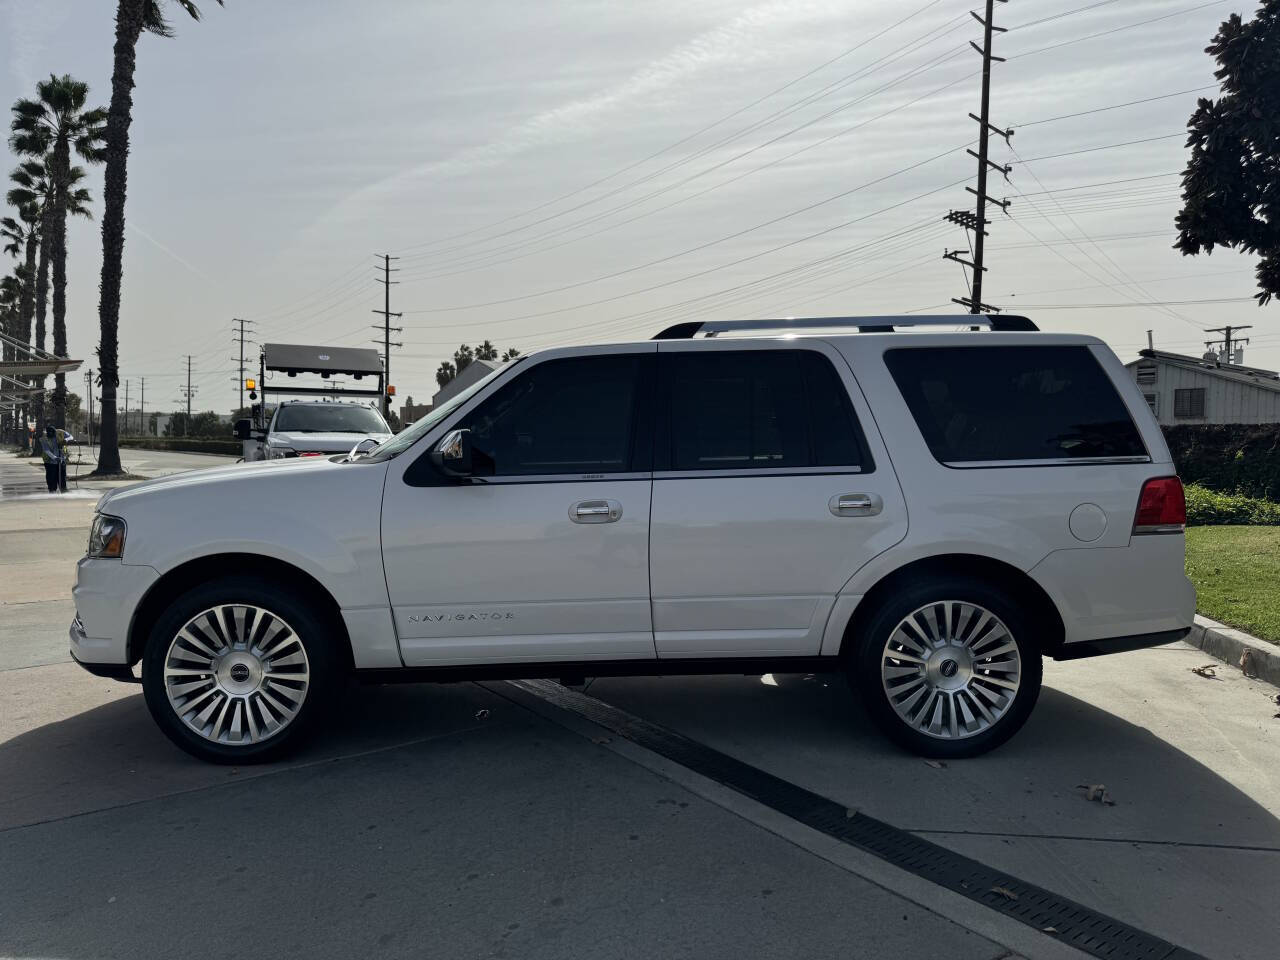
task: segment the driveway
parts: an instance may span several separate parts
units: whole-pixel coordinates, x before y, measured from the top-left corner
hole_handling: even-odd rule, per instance
[[[1273,958],[1280,933],[1280,730],[1274,690],[1219,664],[1215,680],[1192,672],[1207,656],[1182,645],[1046,667],[1045,690],[1028,726],[987,758],[937,765],[897,752],[873,731],[839,677],[779,676],[597,680],[561,704],[545,686],[506,683],[357,687],[348,692],[333,730],[288,763],[239,769],[204,765],[175,750],[153,725],[137,686],[90,677],[65,655],[72,568],[83,547],[94,499],[44,497],[0,502],[0,955],[20,957],[272,956],[751,957],[1083,957],[1027,918],[1065,900],[1149,936],[1108,956],[1173,956],[1170,944],[1207,957]],[[873,821],[886,825],[886,838],[925,840],[1003,878],[976,893],[904,860],[838,838]],[[1105,784],[1114,806],[1088,800],[1081,785]],[[825,828],[810,815],[821,807],[840,813]],[[775,788],[744,792],[743,776]],[[1136,950],[1163,939],[1164,953]]]

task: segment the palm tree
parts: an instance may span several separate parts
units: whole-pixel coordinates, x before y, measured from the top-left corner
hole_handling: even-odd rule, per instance
[[[13,275],[0,278],[0,331],[11,337],[18,338],[20,305],[24,286],[20,273],[15,271]],[[19,438],[17,410],[15,406],[12,416],[7,411],[3,416],[3,427],[0,427],[0,436],[11,432],[13,441],[18,442]],[[5,361],[15,359],[16,352],[9,342],[5,341],[1,355]],[[12,218],[4,218],[0,223],[0,236],[10,240],[8,225]],[[13,252],[15,248],[11,242],[5,245],[6,252]]]
[[[47,176],[52,186],[52,204],[46,204],[46,232],[52,276],[53,353],[66,356],[66,223],[70,198],[71,152],[91,162],[101,161],[107,111],[101,108],[85,109],[89,86],[68,75],[51,77],[38,83],[36,99],[20,99],[13,106],[11,145],[16,152],[37,157],[48,156]],[[65,428],[65,374],[57,374],[53,399],[53,423]]]
[[[117,0],[116,27],[111,95],[106,130],[103,221],[102,226],[103,251],[99,309],[100,331],[98,359],[102,396],[99,459],[95,476],[122,474],[118,446],[116,395],[119,380],[118,357],[118,330],[121,289],[128,151],[137,42],[144,31],[163,37],[173,36],[164,14],[164,0]],[[200,12],[193,0],[172,0],[194,20],[199,20]]]
[[[38,261],[32,276],[30,316],[34,319],[34,341],[28,334],[27,341],[43,351],[46,347],[46,326],[49,280],[49,224],[53,190],[52,179],[47,173],[46,164],[38,161],[27,161],[11,172],[10,178],[16,185],[7,195],[8,203],[34,211],[36,218],[34,233],[35,251]],[[32,396],[37,432],[42,434],[44,427],[44,394],[38,393]],[[43,390],[44,377],[31,381]],[[32,256],[32,248],[27,246],[28,257]]]
[[[16,258],[21,256],[25,262],[18,268],[18,275],[22,282],[22,297],[19,309],[20,338],[30,343],[34,303],[36,260],[39,243],[39,224],[41,213],[38,205],[27,199],[20,184],[8,193],[6,200],[17,209],[18,218],[10,217],[0,218],[0,236],[6,241],[5,252]]]
[[[43,350],[46,346],[46,309],[49,287],[52,208],[55,190],[51,158],[46,157],[44,162],[26,161],[9,175],[15,186],[7,192],[7,202],[19,208],[21,216],[30,217],[26,250],[28,275],[34,276],[22,314],[27,343],[31,341],[31,325],[34,318],[35,336],[34,345]],[[91,218],[89,190],[77,186],[85,176],[85,170],[76,164],[67,171],[66,214]],[[43,432],[45,417],[44,395],[36,394],[34,401],[37,431]],[[55,353],[62,353],[58,348],[58,326],[55,320]],[[65,351],[65,324],[62,330],[62,347]],[[44,380],[42,376],[38,382],[43,389]]]
[[[8,201],[17,208],[18,217],[0,217],[0,236],[5,242],[5,252],[16,258],[22,257],[24,263],[15,268],[15,277],[21,288],[16,315],[12,318],[9,335],[25,343],[31,343],[34,305],[35,262],[39,240],[38,224],[41,216],[38,206],[15,197],[16,190],[9,193]],[[25,431],[14,439],[26,448],[26,437]],[[21,421],[25,424],[28,413],[28,404],[23,404]],[[12,348],[6,348],[12,353]]]

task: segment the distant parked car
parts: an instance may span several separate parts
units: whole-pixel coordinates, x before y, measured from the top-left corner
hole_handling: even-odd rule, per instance
[[[77,577],[71,652],[90,672],[130,680],[138,663],[148,705],[159,726],[180,747],[210,761],[244,763],[280,756],[324,720],[345,677],[435,679],[843,670],[881,729],[906,748],[931,756],[968,757],[997,747],[1024,724],[1040,692],[1042,656],[1063,660],[1171,642],[1189,632],[1196,598],[1183,569],[1185,505],[1165,443],[1141,392],[1109,349],[1094,337],[1040,333],[1022,317],[966,317],[683,324],[648,342],[553,349],[505,365],[364,456],[321,457],[227,467],[142,483],[103,496]],[[333,432],[314,421],[340,408],[281,405],[272,430],[296,454]],[[712,336],[783,329],[783,338]]]

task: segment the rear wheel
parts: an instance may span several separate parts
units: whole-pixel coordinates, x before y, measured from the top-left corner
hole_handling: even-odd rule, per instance
[[[154,719],[177,746],[202,759],[222,763],[251,763],[271,760],[298,746],[327,711],[340,678],[334,631],[325,618],[290,587],[272,587],[252,578],[230,577],[205,584],[178,597],[157,621],[144,652],[142,675],[145,698]]]
[[[1034,621],[1007,592],[976,579],[938,578],[911,587],[890,598],[874,614],[863,631],[850,665],[851,678],[876,724],[902,747],[925,756],[954,758],[976,756],[1001,745],[1025,723],[1038,697],[1042,672]]]

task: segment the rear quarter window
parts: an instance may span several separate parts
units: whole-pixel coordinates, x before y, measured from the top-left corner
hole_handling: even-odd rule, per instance
[[[885,361],[932,454],[943,463],[1054,460],[1108,457],[1140,457],[1148,455],[1137,429],[1115,387],[1090,350],[1084,346],[969,346],[961,347],[896,348],[886,352]]]

